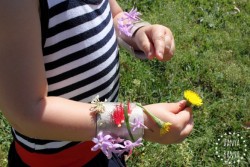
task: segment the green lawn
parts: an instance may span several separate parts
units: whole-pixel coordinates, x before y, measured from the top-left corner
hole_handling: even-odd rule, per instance
[[[199,93],[203,97],[204,105],[200,108],[194,110],[194,116],[195,126],[191,135],[181,144],[165,146],[145,141],[143,147],[135,149],[133,154],[128,161],[128,166],[135,167],[163,167],[167,166],[180,167],[202,167],[237,166],[247,167],[250,163],[250,156],[249,152],[250,144],[250,130],[243,127],[243,123],[250,121],[250,18],[250,4],[248,0],[240,0],[236,1],[226,0],[219,1],[215,0],[206,1],[204,0],[176,0],[172,1],[162,0],[118,0],[124,9],[129,10],[135,5],[139,11],[143,13],[143,18],[152,23],[158,23],[168,26],[172,31],[175,37],[176,45],[176,52],[174,57],[171,61],[164,63],[155,60],[151,61],[142,61],[130,56],[122,50],[121,53],[121,79],[120,100],[128,100],[140,102],[145,104],[168,101],[167,102],[177,101],[183,98],[183,91],[187,89],[191,89]],[[0,151],[0,165],[6,164],[6,157],[7,151],[11,137],[6,121],[2,118],[0,121],[0,144],[2,151]]]

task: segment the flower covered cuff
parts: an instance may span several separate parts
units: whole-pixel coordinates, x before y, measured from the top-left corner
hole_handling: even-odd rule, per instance
[[[162,121],[144,108],[141,104],[137,103],[129,103],[131,102],[123,103],[113,103],[104,101],[104,102],[99,101],[99,96],[96,96],[91,103],[95,105],[91,109],[96,116],[97,120],[97,135],[91,140],[96,144],[90,150],[95,151],[101,149],[103,153],[108,157],[106,158],[111,158],[113,153],[120,155],[126,152],[130,152],[136,147],[143,145],[142,141],[142,137],[144,133],[144,129],[149,129],[144,124],[144,113],[153,119],[160,129],[160,135],[166,134],[169,130],[171,123]]]
[[[122,38],[118,37],[118,42],[119,46],[120,46],[126,50],[129,54],[133,55],[138,58],[143,60],[146,59],[147,59],[147,57],[143,51],[139,50],[134,50],[134,48],[124,41]],[[144,26],[150,25],[150,23],[144,21],[141,21],[134,23],[130,31],[132,35],[133,37],[135,33],[139,28],[140,28]]]
[[[129,37],[132,37],[138,29],[144,26],[149,25],[151,25],[147,22],[143,21],[140,17],[141,13],[136,11],[138,10],[134,8],[133,8],[128,12],[124,12],[122,16],[118,20],[118,28],[120,32],[121,33]]]
[[[130,31],[132,35],[132,38],[134,36],[137,31],[138,30],[142,27],[146,26],[151,25],[150,23],[142,20],[134,22],[132,27],[131,27]]]
[[[138,58],[143,60],[147,59],[147,57],[143,51],[139,50],[133,50],[135,49],[119,37],[118,38],[118,42],[119,46],[126,50],[129,54],[134,56]]]
[[[118,28],[121,34],[125,34],[124,35],[129,37],[133,37],[137,31],[138,30],[142,27],[143,27],[151,24],[143,20],[139,17],[142,14],[136,11],[138,10],[133,8],[132,10],[128,12],[124,12],[123,16],[122,17],[118,19]],[[147,57],[142,50],[134,50],[134,48],[124,41],[122,38],[118,37],[118,44],[132,55],[140,59],[147,59]]]
[[[97,134],[101,132],[105,135],[109,135],[118,137],[124,139],[126,139],[134,141],[142,137],[144,133],[144,128],[146,127],[142,124],[144,123],[143,112],[142,108],[138,107],[135,103],[129,103],[125,104],[121,103],[116,103],[105,102],[103,105],[104,112],[98,114],[97,117]]]

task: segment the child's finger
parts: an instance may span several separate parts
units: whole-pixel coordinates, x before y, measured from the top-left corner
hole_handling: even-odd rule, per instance
[[[188,137],[187,136],[191,134],[189,133],[191,133],[194,126],[193,117],[191,117],[190,121],[189,121],[187,125],[186,123],[186,125],[182,131],[181,131],[180,135],[184,137]]]
[[[152,44],[148,38],[148,37],[145,33],[141,33],[140,36],[141,37],[136,40],[138,40],[137,43],[138,47],[142,50],[149,59],[152,59],[153,57],[153,55],[154,49]]]
[[[177,119],[177,120],[179,123],[180,128],[183,127],[187,126],[185,125],[189,123],[192,118],[192,109],[189,107],[188,107],[178,113],[177,115],[176,113]]]
[[[174,37],[171,42],[172,42],[170,50],[169,54],[170,53],[173,57],[175,50],[175,46]]]
[[[193,128],[193,124],[188,124],[185,128],[180,134],[179,139],[175,141],[175,143],[179,143],[183,142],[185,138],[191,134]]]
[[[173,57],[174,53],[175,46],[174,42],[174,38],[170,35],[165,35],[165,46],[164,57],[164,61],[168,61],[169,60]]]
[[[163,31],[159,29],[160,30],[154,31],[153,30],[152,36],[152,40],[155,50],[155,55],[158,60],[163,60],[164,57],[163,57],[165,50],[166,45],[165,38],[165,31]]]
[[[167,110],[175,114],[176,114],[183,110],[186,106],[186,100],[182,100],[176,103],[168,103]]]

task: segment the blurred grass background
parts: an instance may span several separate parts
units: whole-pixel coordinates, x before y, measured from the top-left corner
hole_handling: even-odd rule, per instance
[[[156,23],[164,25],[170,28],[174,34],[176,45],[176,50],[174,58],[171,61],[163,63],[155,60],[151,61],[142,61],[132,57],[121,49],[121,79],[120,100],[128,100],[140,102],[144,104],[156,103],[165,101],[170,102],[181,100],[183,97],[183,91],[187,89],[191,89],[199,93],[202,97],[204,101],[204,105],[194,112],[195,127],[192,133],[183,143],[174,145],[167,145],[165,146],[145,141],[143,147],[135,149],[133,154],[128,161],[128,166],[135,167],[163,167],[167,166],[180,167],[199,167],[240,166],[247,167],[250,163],[250,155],[248,150],[239,163],[230,165],[221,160],[216,153],[216,143],[222,134],[229,133],[238,133],[242,138],[246,139],[246,145],[250,148],[250,130],[245,128],[243,124],[250,121],[250,27],[250,4],[249,0],[240,0],[236,1],[228,0],[212,0],[208,1],[202,0],[174,0],[170,1],[164,0],[118,0],[123,9],[129,11],[134,5],[143,14],[142,18],[154,24]],[[9,125],[0,113],[0,166],[5,166],[7,153],[11,138]],[[238,149],[243,153],[245,146],[241,142]]]

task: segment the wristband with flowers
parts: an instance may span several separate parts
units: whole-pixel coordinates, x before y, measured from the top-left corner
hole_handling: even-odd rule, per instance
[[[129,37],[133,37],[137,31],[138,30],[142,27],[143,27],[151,24],[147,22],[142,20],[140,17],[141,13],[137,12],[137,9],[133,8],[128,12],[124,12],[124,13],[122,17],[118,19],[118,28],[120,32],[120,34],[124,34],[124,35]],[[124,41],[122,38],[118,37],[118,41],[119,45],[130,53],[130,54],[135,56],[140,59],[147,59],[147,57],[142,50],[134,50],[134,48]]]
[[[135,147],[143,145],[142,142],[142,138],[144,133],[144,129],[148,129],[144,124],[143,112],[145,113],[153,119],[161,129],[160,132],[161,135],[167,133],[172,123],[162,121],[146,110],[141,104],[137,103],[129,103],[131,102],[123,103],[100,102],[98,97],[91,102],[96,105],[92,108],[95,113],[97,117],[97,137],[94,137],[92,141],[95,143],[91,150],[94,151],[101,149],[103,153],[108,157],[106,158],[111,158],[113,153],[120,155],[126,152],[131,152]]]
[[[149,25],[151,24],[147,22],[142,20],[140,17],[142,14],[139,12],[137,12],[137,9],[133,8],[128,12],[124,12],[123,16],[122,17],[118,19],[118,28],[120,32],[129,37],[132,37],[138,29],[144,26]]]

